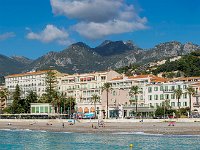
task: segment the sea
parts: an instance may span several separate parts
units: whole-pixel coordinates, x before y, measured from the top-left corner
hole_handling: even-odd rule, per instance
[[[94,134],[95,133],[81,133],[59,132],[36,131],[26,130],[13,130],[5,129],[0,131],[0,149],[3,150],[160,150],[196,150],[200,149],[200,136],[196,135],[172,135],[150,134],[146,134],[142,132],[134,132],[130,133],[127,132]]]

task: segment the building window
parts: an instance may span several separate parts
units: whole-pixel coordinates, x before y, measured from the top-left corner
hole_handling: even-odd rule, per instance
[[[100,109],[99,111],[99,107],[97,107],[97,110],[95,110],[97,113],[98,116]]]
[[[175,94],[171,94],[171,99],[175,99]]]
[[[183,96],[183,98],[187,99],[187,93],[184,93]]]
[[[187,106],[187,102],[183,102],[183,106]]]
[[[148,87],[148,92],[151,93],[152,91],[152,87]]]
[[[44,112],[47,113],[48,113],[48,106],[45,106],[45,108]]]
[[[164,95],[162,93],[160,96],[160,100],[164,100]]]
[[[36,113],[39,113],[39,107],[36,107]]]
[[[181,102],[178,103],[177,101],[177,106],[181,106]]]
[[[175,102],[171,102],[171,106],[174,107],[175,107]]]
[[[158,100],[158,95],[154,95],[154,100]]]
[[[116,91],[113,91],[113,96],[116,96]]]
[[[175,90],[175,86],[172,86],[171,89],[171,91],[174,91]]]
[[[183,85],[183,89],[186,89],[188,87],[185,85]]]
[[[106,76],[101,76],[101,80],[103,81],[106,80]]]
[[[151,100],[152,100],[152,95],[148,95],[148,99]]]
[[[158,91],[158,87],[154,87],[154,91]]]
[[[164,91],[168,91],[168,86],[165,86]]]
[[[40,113],[44,113],[44,107],[42,105],[40,108]]]
[[[169,99],[169,94],[165,94],[165,99]]]
[[[32,113],[35,113],[35,107],[32,107]]]

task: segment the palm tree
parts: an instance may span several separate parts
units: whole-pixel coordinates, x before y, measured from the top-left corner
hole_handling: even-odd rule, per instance
[[[65,115],[66,111],[66,105],[67,101],[66,94],[65,94],[62,92],[60,96],[62,104],[63,104],[63,112]]]
[[[95,119],[96,117],[96,103],[99,102],[100,102],[100,98],[97,94],[93,94],[92,96],[91,103],[94,103],[95,115]]]
[[[136,116],[137,114],[138,109],[137,106],[138,100],[137,95],[140,93],[139,88],[138,86],[132,86],[129,93],[130,95],[135,97],[136,111]]]
[[[61,100],[60,93],[56,91],[55,93],[54,91],[52,104],[55,106],[57,106],[57,113],[60,113]]]
[[[67,102],[68,104],[70,109],[69,114],[71,120],[72,107],[74,107],[75,103],[75,98],[73,97],[69,97],[67,98]]]
[[[195,93],[195,89],[190,86],[186,89],[186,93],[190,94],[189,95],[189,106],[190,110],[189,111],[189,115],[191,115],[191,99],[192,95],[196,94]]]
[[[178,108],[180,112],[180,106],[179,101],[183,93],[181,89],[180,88],[175,90],[174,89],[174,93],[178,101]]]
[[[103,87],[102,88],[102,93],[105,89],[107,96],[107,110],[106,115],[108,120],[108,94],[111,89],[111,83],[104,83]]]

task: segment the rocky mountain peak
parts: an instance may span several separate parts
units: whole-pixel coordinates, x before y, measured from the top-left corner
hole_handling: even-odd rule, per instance
[[[16,61],[23,64],[30,64],[33,60],[30,59],[26,57],[22,56],[12,56],[11,58]]]
[[[132,44],[128,43],[124,43],[123,41],[111,41],[107,40],[105,41],[99,46],[95,48],[94,47],[94,51],[101,55],[102,56],[108,56],[121,54],[130,50],[133,50],[134,49]]]
[[[106,40],[102,42],[98,47],[102,47],[112,42],[111,40]]]
[[[0,74],[19,73],[27,70],[38,69],[45,69],[50,67],[48,66],[55,66],[55,69],[60,70],[58,71],[69,73],[73,73],[77,72],[79,73],[97,71],[105,70],[109,68],[113,69],[135,63],[142,63],[142,64],[155,61],[187,54],[192,51],[200,50],[200,46],[197,45],[190,42],[183,44],[179,42],[175,41],[162,43],[157,45],[153,48],[145,50],[139,48],[131,41],[125,41],[127,42],[119,41],[112,41],[106,40],[100,45],[95,48],[90,48],[89,46],[82,42],[75,43],[70,46],[64,50],[59,52],[54,52],[52,51],[46,54],[35,60],[29,64],[27,64],[29,60],[27,58],[19,56],[15,56],[11,58],[6,56],[0,55]]]
[[[131,49],[135,49],[137,47],[132,40],[127,40],[129,41],[125,41],[124,44],[126,45]]]
[[[70,49],[74,49],[81,48],[90,49],[90,47],[86,44],[82,42],[78,42],[76,43],[75,43],[68,47],[70,48],[68,49],[72,48]]]

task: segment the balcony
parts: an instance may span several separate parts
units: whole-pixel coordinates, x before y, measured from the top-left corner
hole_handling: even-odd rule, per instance
[[[200,103],[195,103],[197,102],[193,103],[193,107],[200,107]]]
[[[192,96],[196,97],[200,97],[200,93],[196,93]]]

